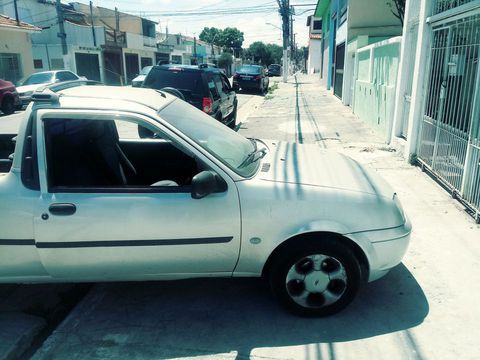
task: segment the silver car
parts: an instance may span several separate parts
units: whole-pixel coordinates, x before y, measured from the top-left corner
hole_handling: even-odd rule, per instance
[[[0,176],[0,282],[66,282],[177,279],[199,277],[266,277],[279,301],[296,314],[322,316],[338,312],[353,300],[362,282],[377,280],[400,262],[408,246],[411,227],[395,192],[378,175],[347,156],[322,150],[318,146],[245,138],[189,104],[167,93],[148,89],[89,86],[73,87],[69,84],[54,91],[44,90],[28,108],[17,138],[15,154],[10,172]],[[150,136],[138,137],[138,128]]]

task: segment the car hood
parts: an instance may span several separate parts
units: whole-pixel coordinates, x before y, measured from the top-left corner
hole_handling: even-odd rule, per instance
[[[145,81],[146,75],[139,75],[133,79],[132,82],[138,82],[142,81],[143,83],[144,79]]]
[[[268,155],[263,159],[262,168],[259,176],[262,180],[282,183],[299,184],[309,186],[315,186],[347,191],[351,191],[392,198],[394,193],[391,187],[374,171],[368,169],[351,158],[342,154],[321,149],[317,145],[263,141],[269,149]]]
[[[17,92],[19,93],[23,93],[31,91],[35,91],[39,87],[47,85],[48,84],[32,84],[34,85],[29,85],[21,86],[17,87]]]

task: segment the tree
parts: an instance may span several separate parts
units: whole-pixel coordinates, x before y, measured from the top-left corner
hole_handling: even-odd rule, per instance
[[[258,41],[253,43],[252,43],[246,51],[245,56],[253,60],[253,63],[259,63],[267,66],[274,63],[280,64],[283,54],[283,48],[275,44],[266,44],[262,42]]]
[[[279,64],[281,64],[281,62],[283,55],[283,49],[281,46],[274,44],[267,44],[266,47],[267,47],[267,51],[269,51],[271,55],[271,63]],[[265,65],[270,65],[270,63],[268,64]]]
[[[400,21],[403,28],[405,11],[406,4],[406,0],[387,0],[387,4],[389,5],[394,16],[398,18]]]
[[[218,64],[218,67],[226,69],[227,75],[230,75],[230,72],[231,66],[233,62],[232,58],[232,54],[228,53],[229,52],[225,52],[221,54],[221,55],[218,59],[217,66]]]
[[[244,39],[244,33],[239,30],[236,28],[227,27],[222,31],[221,36],[221,46],[222,46],[226,49],[240,49],[242,46]]]
[[[226,50],[232,51],[233,53],[238,55],[242,46],[244,39],[244,33],[238,29],[234,27],[233,28],[229,27],[222,29],[217,28],[213,27],[205,27],[199,35],[199,39],[208,43],[220,46]]]
[[[213,44],[218,46],[222,46],[222,30],[214,27],[208,28],[210,27],[205,27],[202,31],[199,36],[200,41],[204,41],[209,44]]]

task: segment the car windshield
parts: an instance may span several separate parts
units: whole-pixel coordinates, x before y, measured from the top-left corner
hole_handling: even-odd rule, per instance
[[[237,72],[245,73],[249,73],[258,74],[261,72],[261,67],[257,66],[242,66]]]
[[[53,73],[37,73],[31,75],[24,80],[19,83],[22,85],[31,85],[49,83],[53,82]]]
[[[165,120],[191,139],[227,166],[238,174],[244,177],[250,177],[255,173],[258,167],[259,161],[248,163],[244,162],[256,148],[255,142],[248,139],[233,131],[210,116],[181,100],[176,100],[159,111],[159,116]]]
[[[190,71],[179,68],[170,68],[166,69],[153,67],[145,79],[143,86],[147,88],[151,88],[159,90],[166,87],[173,87],[182,92],[187,101],[199,97],[203,93],[202,88],[202,80],[201,73],[197,71]]]
[[[271,65],[267,68],[272,69],[278,70],[280,67],[280,65]]]
[[[140,75],[147,75],[152,68],[154,66],[147,66],[145,67],[141,70]]]

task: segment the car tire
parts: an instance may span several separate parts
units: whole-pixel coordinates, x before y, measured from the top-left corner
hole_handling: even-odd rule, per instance
[[[14,99],[10,96],[8,96],[3,99],[1,108],[2,112],[6,115],[9,115],[15,112],[15,108]]]
[[[229,128],[234,129],[236,128],[237,109],[237,105],[235,103],[234,110],[232,112],[231,116],[230,114],[229,123],[227,125]]]
[[[270,284],[272,291],[281,304],[291,312],[297,315],[312,317],[320,317],[332,315],[342,310],[352,302],[358,291],[361,281],[361,267],[352,250],[338,239],[331,237],[310,238],[303,240],[298,240],[283,248],[274,258],[268,271]]]

